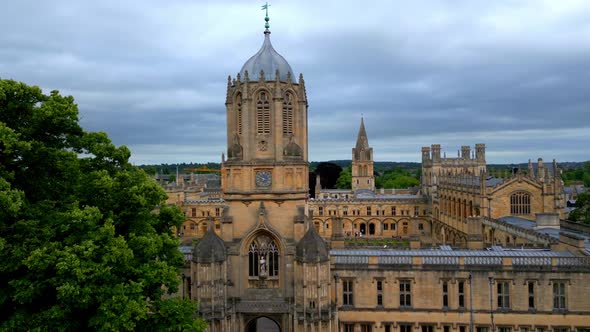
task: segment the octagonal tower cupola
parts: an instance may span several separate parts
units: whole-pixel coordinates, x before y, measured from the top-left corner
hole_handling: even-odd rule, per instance
[[[247,71],[250,79],[255,80],[260,80],[260,73],[264,73],[264,79],[269,81],[276,79],[276,72],[280,73],[278,79],[281,81],[288,81],[288,76],[293,77],[294,73],[286,59],[277,52],[273,47],[270,40],[270,36],[268,10],[268,4],[265,8],[266,10],[264,38],[263,44],[259,51],[247,60],[240,71],[240,76],[245,77]]]
[[[247,70],[250,80],[259,80],[260,73],[263,72],[265,80],[271,81],[275,79],[275,74],[278,70],[280,81],[287,81],[289,75],[293,78],[293,71],[291,67],[284,57],[279,54],[273,47],[270,40],[270,35],[271,33],[267,28],[264,32],[264,40],[262,46],[259,51],[247,60],[240,70],[241,77],[244,77]]]

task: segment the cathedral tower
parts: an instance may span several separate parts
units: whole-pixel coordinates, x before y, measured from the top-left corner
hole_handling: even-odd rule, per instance
[[[269,324],[276,328],[271,330],[292,331],[294,296],[294,273],[296,245],[304,237],[306,216],[305,211],[309,187],[308,180],[309,166],[308,159],[307,100],[303,75],[296,78],[290,65],[274,48],[271,42],[267,13],[262,47],[247,60],[235,78],[228,77],[226,98],[227,136],[227,159],[222,160],[222,191],[225,204],[218,227],[219,241],[211,235],[210,243],[222,243],[226,250],[214,263],[214,268],[218,267],[224,271],[224,275],[209,275],[210,280],[200,274],[201,260],[192,264],[192,276],[201,283],[193,286],[199,289],[218,281],[226,301],[222,304],[203,298],[211,292],[194,291],[198,301],[216,306],[208,313],[210,326],[220,326],[223,331],[250,331]],[[204,246],[200,259],[207,265],[210,261],[201,257],[212,250]]]
[[[302,74],[296,82],[291,67],[283,57],[275,51],[270,40],[270,32],[267,28],[264,32],[264,41],[260,50],[246,62],[235,79],[228,78],[226,105],[228,158],[224,163],[224,200],[253,200],[264,199],[301,200],[307,198],[308,187],[307,104],[304,82]]]
[[[369,146],[363,118],[361,118],[361,122],[357,138],[356,146],[352,150],[352,187],[353,191],[362,189],[374,191],[375,187],[373,165],[373,149]]]

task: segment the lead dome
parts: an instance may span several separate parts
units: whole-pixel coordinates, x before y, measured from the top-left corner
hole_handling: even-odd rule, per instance
[[[287,81],[288,73],[293,77],[294,73],[291,67],[284,57],[279,54],[273,47],[270,40],[270,32],[268,29],[264,31],[264,41],[260,50],[249,59],[245,63],[240,71],[240,76],[245,78],[245,72],[247,71],[250,80],[256,80],[260,79],[260,72],[263,71],[265,80],[272,80],[276,79],[276,71],[279,70],[279,80],[283,81]]]

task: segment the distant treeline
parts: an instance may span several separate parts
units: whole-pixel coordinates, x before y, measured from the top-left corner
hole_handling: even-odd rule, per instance
[[[382,185],[387,186],[385,183],[392,174],[410,176],[419,179],[421,171],[421,163],[415,162],[402,162],[378,161],[373,164],[375,173],[378,178],[378,186]],[[590,187],[590,161],[585,162],[562,162],[558,163],[562,173],[562,177],[566,185],[576,182],[583,182],[585,186]],[[197,168],[220,169],[221,163],[208,162],[210,163],[190,163],[142,165],[138,166],[149,174],[176,174],[177,170],[181,173],[186,173],[190,172],[185,168]],[[518,164],[487,164],[488,171],[496,175],[505,176],[509,176],[510,172],[517,169],[527,170],[528,163],[522,163]],[[331,160],[326,162],[322,162],[314,161],[310,162],[310,172],[314,172],[320,163],[328,163],[337,165],[343,170],[349,170],[351,165],[351,160]],[[551,167],[549,163],[545,166]]]
[[[169,164],[140,165],[138,167],[142,169],[147,173],[151,175],[160,174],[176,174],[177,169],[179,173],[188,173],[192,172],[184,169],[187,168],[198,168],[217,169],[221,169],[221,163],[216,163],[210,162],[208,163],[191,163]]]

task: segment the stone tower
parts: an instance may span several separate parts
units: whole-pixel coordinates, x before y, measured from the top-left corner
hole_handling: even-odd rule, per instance
[[[369,146],[363,118],[361,118],[361,122],[357,138],[356,146],[352,150],[352,187],[353,191],[364,189],[374,191],[375,189],[374,173],[373,168],[373,149]]]
[[[216,244],[216,253],[221,240],[226,250],[224,255],[217,255],[212,263],[206,257],[210,249],[205,247],[191,266],[192,280],[199,280],[199,285],[192,285],[193,297],[200,302],[214,306],[205,317],[214,331],[247,331],[265,329],[272,331],[292,331],[293,322],[297,319],[295,310],[294,270],[296,265],[296,246],[305,234],[305,208],[308,197],[308,168],[307,100],[303,75],[295,79],[291,66],[274,48],[271,42],[267,15],[262,46],[243,66],[235,78],[228,77],[226,98],[227,134],[227,159],[222,161],[222,188],[225,204],[218,227],[219,241],[211,235],[210,242]],[[223,304],[204,298],[212,293],[198,290],[210,285],[223,289]],[[208,267],[210,271],[223,271],[222,275],[202,275],[203,264],[213,264]],[[318,302],[324,309],[326,302]]]

